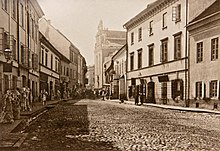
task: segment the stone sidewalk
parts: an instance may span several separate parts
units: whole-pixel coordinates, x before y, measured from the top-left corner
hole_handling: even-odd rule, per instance
[[[155,107],[164,109],[175,110],[183,111],[192,112],[205,113],[220,114],[220,111],[215,110],[211,110],[198,108],[186,107],[174,106],[168,105],[158,104],[144,103],[143,106],[151,107]],[[130,101],[126,101],[123,103],[128,104],[135,105],[134,102]],[[108,101],[116,102],[120,103],[120,100],[116,100],[118,99],[114,100],[105,100]]]
[[[9,148],[19,148],[20,146],[23,142],[27,136],[27,134],[25,133],[20,133],[22,132],[16,133],[18,132],[12,133],[12,131],[17,127],[19,127],[19,124],[22,125],[22,121],[24,123],[28,121],[32,117],[33,117],[42,112],[52,105],[54,105],[64,100],[57,100],[55,101],[49,101],[48,100],[47,105],[43,106],[42,102],[36,102],[33,107],[32,110],[33,111],[29,111],[21,112],[21,117],[19,120],[15,120],[12,124],[6,124],[0,123],[0,150],[6,149]]]

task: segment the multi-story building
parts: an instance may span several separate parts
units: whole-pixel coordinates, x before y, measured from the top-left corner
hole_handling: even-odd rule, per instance
[[[127,45],[124,45],[121,49],[117,51],[117,52],[112,58],[113,65],[114,71],[111,87],[112,87],[113,94],[114,94],[121,100],[127,99],[126,94],[127,94],[126,77],[126,59]]]
[[[188,33],[186,29],[187,24],[201,12],[214,2],[213,1],[185,0],[157,0],[133,18],[123,25],[127,30],[127,40],[128,50],[127,54],[128,66],[127,78],[128,92],[128,97],[133,98],[139,94],[143,95],[147,102],[168,103],[166,102],[173,103],[179,102],[179,100],[188,100],[189,96],[189,90],[188,85],[189,81],[188,68]],[[181,101],[184,104],[188,102]]]
[[[188,27],[189,33],[190,33],[189,62],[190,84],[189,82],[190,94],[190,99],[197,100],[201,103],[205,102],[201,100],[211,100],[212,102],[220,99],[220,79],[219,66],[220,62],[219,58],[219,54],[220,22],[220,0],[216,0],[209,8],[204,11],[191,22]]]
[[[60,70],[61,60],[64,56],[58,51],[54,48],[52,44],[41,34],[40,35],[41,48],[40,55],[40,80],[39,78],[40,84],[40,92],[46,90],[48,93],[49,98],[48,99],[52,100],[57,98],[58,90],[60,90],[60,81],[59,83],[60,77]]]
[[[5,0],[0,3],[0,16],[1,20],[0,25],[0,49],[1,53],[0,58],[1,61],[0,66],[0,90],[2,94],[5,90],[19,88],[27,86],[31,88],[34,99],[37,99],[38,94],[39,82],[38,77],[39,79],[38,54],[39,48],[38,21],[44,14],[36,0]],[[11,53],[12,58],[8,56],[6,60],[3,52]]]
[[[177,99],[177,97],[184,98],[187,94],[185,89],[187,81],[187,65],[186,67],[187,56],[185,48],[187,36],[186,35],[186,4],[184,0],[159,0],[149,5],[144,11],[143,11],[124,25],[127,30],[128,58],[128,69],[127,78],[128,82],[129,98],[134,94],[139,94],[144,92],[145,97],[148,102],[154,102],[154,97],[156,101],[165,103],[169,100]],[[148,86],[147,93],[150,96],[146,96],[146,87]],[[146,82],[150,84],[146,86]]]
[[[103,69],[104,58],[108,56],[114,52],[120,49],[126,42],[126,33],[123,31],[119,31],[109,30],[103,27],[103,23],[101,20],[98,27],[98,31],[96,36],[95,53],[94,51],[95,61],[95,87],[96,89],[100,89],[103,87],[104,81],[104,67]]]
[[[88,70],[86,74],[86,78],[88,79],[88,84],[86,84],[86,88],[89,89],[94,90],[95,78],[95,69],[94,65],[92,66],[88,66],[87,69]]]
[[[73,43],[63,35],[60,31],[56,29],[52,26],[50,21],[45,19],[46,18],[42,18],[39,23],[39,27],[41,32],[49,41],[64,57],[61,58],[61,71],[62,71],[60,77],[61,90],[61,94],[63,94],[62,91],[67,92],[67,96],[70,96],[70,94],[78,85],[82,85],[83,83],[83,68],[84,64],[83,57],[80,53],[79,49],[73,45]]]

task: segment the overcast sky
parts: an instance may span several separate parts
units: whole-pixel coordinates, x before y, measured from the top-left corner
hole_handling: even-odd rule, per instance
[[[95,37],[97,32],[97,28],[100,20],[102,19],[105,27],[111,30],[123,30],[123,24],[124,24],[133,17],[146,8],[147,4],[148,4],[155,0],[37,0],[41,7],[44,12],[46,18],[50,20],[53,26],[58,29],[79,49],[81,53],[85,58],[87,62],[87,65],[94,65],[94,55]]]

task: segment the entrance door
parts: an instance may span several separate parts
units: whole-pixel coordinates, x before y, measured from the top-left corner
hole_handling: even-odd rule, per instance
[[[161,97],[163,104],[167,104],[167,82],[163,82],[161,88]]]
[[[155,98],[155,83],[153,82],[149,82],[147,85],[148,89],[147,98],[147,103],[156,103]]]

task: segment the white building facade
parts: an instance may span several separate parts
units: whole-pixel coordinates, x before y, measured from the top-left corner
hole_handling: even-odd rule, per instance
[[[166,104],[169,101],[178,100],[182,100],[187,97],[187,62],[186,43],[187,39],[186,30],[186,4],[185,0],[160,0],[148,5],[148,7],[124,25],[127,30],[127,37],[128,53],[127,52],[128,69],[127,78],[128,94],[129,99],[133,98],[139,94],[143,96],[146,102],[158,103],[162,103]]]

